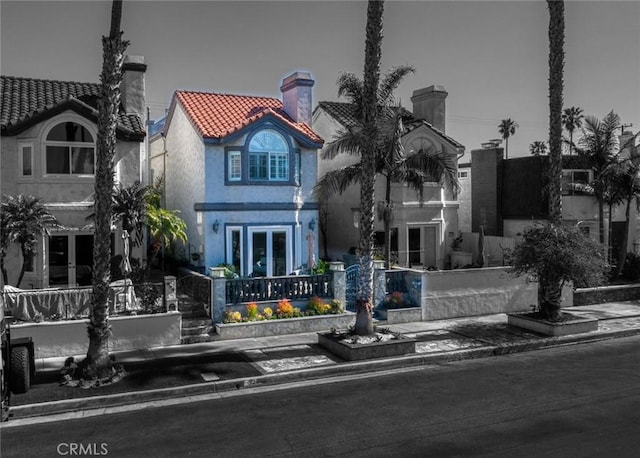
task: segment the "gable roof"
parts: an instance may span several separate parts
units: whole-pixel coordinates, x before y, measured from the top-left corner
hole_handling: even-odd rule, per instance
[[[350,128],[354,126],[359,122],[356,114],[354,104],[343,102],[339,102],[321,101],[316,109],[321,108],[346,128]],[[464,148],[464,146],[451,137],[439,130],[423,119],[416,118],[410,111],[403,109],[403,121],[405,129],[405,135],[419,127],[424,125],[440,137],[457,148]]]
[[[97,103],[100,93],[100,84],[65,81],[47,80],[7,76],[1,75],[0,80],[0,131],[2,136],[9,136],[16,135],[30,127],[68,109],[72,110],[97,122]],[[122,113],[118,115],[117,137],[121,139],[135,141],[143,141],[145,134],[144,126],[138,115]]]
[[[221,143],[229,137],[239,134],[242,130],[256,121],[270,117],[286,128],[301,141],[314,147],[321,147],[324,142],[322,138],[312,130],[310,126],[305,123],[294,122],[284,110],[282,102],[278,98],[186,91],[176,91],[170,111],[170,117],[172,115],[176,102],[180,103],[196,129],[206,139],[212,139]]]

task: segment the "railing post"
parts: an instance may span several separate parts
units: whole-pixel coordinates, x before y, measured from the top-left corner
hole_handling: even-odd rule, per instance
[[[178,311],[177,286],[176,276],[164,276],[164,305],[167,312],[172,311]]]
[[[214,323],[221,323],[223,318],[226,307],[226,278],[220,277],[211,279],[212,289],[212,296],[211,318]]]
[[[344,263],[340,262],[330,262],[330,269],[333,276],[333,298],[339,300],[342,305],[346,308],[346,272],[344,269]]]

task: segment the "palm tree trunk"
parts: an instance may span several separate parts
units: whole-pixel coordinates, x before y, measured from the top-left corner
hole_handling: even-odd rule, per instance
[[[549,118],[549,201],[548,205],[549,221],[553,224],[560,224],[562,219],[561,181],[562,169],[562,115],[563,93],[564,45],[564,2],[555,0],[547,0],[550,15],[549,22],[549,106],[550,113]]]
[[[20,272],[17,280],[16,287],[19,288],[23,279],[24,275],[26,271],[27,260],[30,255],[23,245],[21,248],[21,251],[23,260]]]
[[[624,264],[626,260],[628,237],[629,230],[630,224],[630,208],[632,199],[632,195],[628,195],[625,211],[625,221],[622,240],[619,250],[617,254],[617,264],[615,269],[611,276],[612,279],[616,279],[621,273],[624,267]]]
[[[368,0],[364,71],[363,80],[363,115],[364,135],[367,140],[363,153],[360,198],[360,263],[361,267],[359,279],[358,296],[356,303],[356,314],[355,333],[359,335],[373,334],[372,304],[373,290],[373,252],[375,188],[376,160],[375,156],[377,133],[377,89],[379,84],[382,34],[382,19],[384,7],[384,2],[380,0]]]
[[[110,375],[112,367],[108,352],[108,341],[110,333],[108,318],[108,298],[110,278],[110,258],[113,174],[113,164],[116,146],[116,132],[118,109],[120,102],[120,86],[122,79],[122,65],[126,48],[129,42],[122,41],[120,27],[122,8],[122,0],[113,0],[110,36],[102,38],[103,48],[103,66],[101,76],[101,95],[98,105],[98,126],[97,159],[95,182],[95,216],[94,255],[92,290],[92,301],[88,327],[89,347],[86,358],[83,363],[83,376],[90,378],[100,378]]]
[[[604,219],[604,203],[602,199],[602,196],[598,196],[598,208],[599,230],[599,241],[603,246],[605,242]]]
[[[506,137],[505,140],[505,159],[508,159],[508,137]]]
[[[540,278],[539,277],[538,292],[538,301],[541,313],[543,317],[551,321],[557,321],[561,315],[561,301],[562,283],[555,278],[546,275]]]

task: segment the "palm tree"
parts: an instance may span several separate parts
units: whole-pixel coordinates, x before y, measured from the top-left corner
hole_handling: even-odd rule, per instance
[[[380,67],[383,23],[382,19],[384,7],[384,2],[380,0],[369,0],[368,4],[367,15],[362,100],[362,115],[364,140],[363,147],[363,167],[361,171],[359,242],[361,267],[356,305],[356,313],[355,334],[360,335],[368,335],[373,333],[373,319],[372,315],[373,307],[373,244],[375,216],[375,196],[376,144],[378,135],[377,126],[378,88],[380,76]]]
[[[97,159],[95,181],[95,214],[94,257],[92,289],[92,301],[88,327],[89,346],[85,360],[81,364],[84,377],[89,379],[105,377],[111,375],[112,365],[108,352],[108,342],[110,331],[108,320],[108,298],[110,278],[110,253],[112,210],[112,193],[114,185],[113,172],[114,158],[116,146],[116,130],[120,100],[120,86],[122,79],[122,65],[128,42],[122,40],[120,26],[122,15],[122,0],[113,0],[109,37],[102,37],[103,51],[103,65],[101,75],[101,92],[98,102],[98,112]]]
[[[400,140],[404,132],[402,118],[404,111],[401,107],[388,107],[380,112],[379,127],[379,137],[376,152],[376,175],[382,175],[385,179],[385,199],[379,202],[378,215],[384,223],[386,269],[390,268],[391,253],[390,238],[390,226],[393,216],[393,203],[391,199],[391,183],[406,183],[416,192],[421,202],[424,184],[428,182],[439,182],[454,193],[458,191],[457,170],[455,157],[445,151],[437,151],[433,149],[423,149],[406,154]],[[320,179],[314,190],[320,201],[326,201],[330,195],[343,192],[351,185],[359,182],[363,165],[362,160],[354,164],[329,172]],[[345,151],[360,155],[363,149],[359,146],[361,128],[354,128],[343,132],[340,137],[328,144],[323,154],[323,158],[332,159],[338,154]]]
[[[586,116],[583,123],[582,131],[582,135],[577,143],[576,148],[577,153],[587,159],[594,173],[592,185],[593,190],[598,202],[599,236],[600,243],[605,244],[604,217],[604,199],[607,186],[607,180],[604,171],[611,161],[619,148],[619,139],[615,131],[620,128],[620,117],[612,111],[601,120],[593,116]]]
[[[4,222],[3,231],[8,243],[14,242],[20,245],[23,260],[16,286],[19,287],[29,264],[33,262],[33,257],[37,252],[38,237],[43,233],[49,234],[49,229],[58,225],[56,218],[47,210],[40,198],[21,194],[16,197],[8,196],[2,204],[2,210]]]
[[[530,153],[535,156],[538,156],[547,154],[547,147],[546,142],[542,141],[535,141],[530,144],[529,149]]]
[[[183,219],[179,217],[179,210],[169,210],[162,207],[162,198],[163,182],[164,178],[160,176],[153,185],[148,187],[145,196],[144,207],[145,205],[145,214],[144,223],[147,227],[152,238],[151,249],[151,255],[148,261],[148,268],[150,269],[156,259],[159,252],[167,245],[175,241],[187,242],[186,228],[186,224]]]
[[[564,1],[547,0],[549,15],[548,37],[549,41],[549,164],[548,206],[550,223],[559,225],[562,221],[561,179],[562,173],[562,113],[563,97],[564,47],[565,28],[564,17]]]
[[[568,107],[570,108],[565,108],[562,114],[562,123],[564,127],[569,133],[569,154],[571,155],[573,151],[573,132],[582,126],[582,121],[584,117],[582,108],[576,107]]]
[[[120,221],[122,229],[127,232],[134,245],[137,246],[142,242],[143,234],[143,229],[146,211],[146,197],[149,192],[149,188],[142,185],[140,181],[137,181],[131,185],[125,186],[118,184],[114,189],[112,197],[112,221]]]
[[[509,137],[515,135],[516,130],[519,126],[516,122],[509,118],[507,119],[503,119],[499,125],[498,130],[502,137],[505,141],[505,158],[508,159],[508,141]]]

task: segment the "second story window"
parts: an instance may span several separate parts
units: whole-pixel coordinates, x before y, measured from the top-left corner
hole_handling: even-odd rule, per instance
[[[283,136],[273,130],[263,130],[253,136],[249,144],[248,150],[249,160],[249,180],[256,181],[289,181],[289,148],[286,141]]]
[[[53,127],[47,135],[45,143],[45,173],[48,175],[94,175],[95,167],[95,142],[93,137],[89,131],[81,125],[73,122],[63,122]]]

